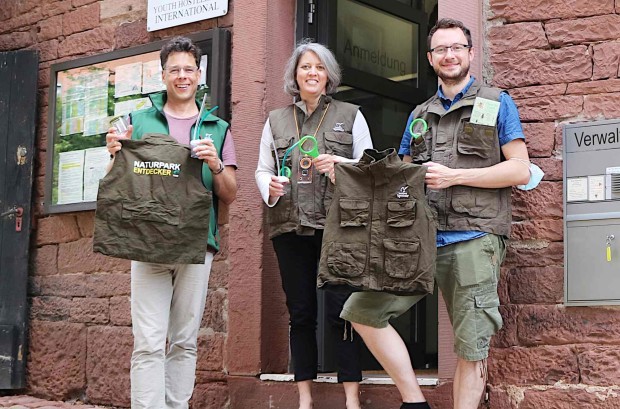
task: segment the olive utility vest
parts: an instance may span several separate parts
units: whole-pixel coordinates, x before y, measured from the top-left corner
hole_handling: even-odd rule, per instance
[[[383,291],[406,295],[423,295],[432,293],[436,258],[436,225],[431,210],[426,202],[424,191],[424,181],[426,170],[424,166],[402,162],[393,148],[381,152],[368,148],[357,164],[336,164],[336,188],[324,230],[318,278],[318,288],[327,285],[349,285],[361,290]]]
[[[201,180],[202,160],[190,158],[190,147],[178,144],[172,137],[162,134],[145,134],[141,140],[120,140],[123,148],[116,154],[112,169],[100,182],[98,193],[93,247],[94,251],[110,256],[138,261],[169,264],[204,264],[206,252],[212,201],[211,192],[206,189]]]
[[[352,129],[359,107],[351,104],[335,100],[328,96],[323,96],[314,112],[307,118],[305,111],[305,104],[301,101],[287,107],[270,112],[269,121],[278,155],[277,160],[281,163],[287,149],[299,140],[294,119],[294,110],[296,110],[300,136],[316,134],[319,152],[352,158],[353,152],[353,142]],[[312,183],[298,183],[299,173],[300,151],[296,148],[289,154],[286,164],[292,171],[290,184],[285,195],[280,198],[274,207],[268,208],[267,217],[271,238],[281,234],[294,231],[301,235],[313,235],[315,229],[323,229],[326,214],[333,194],[334,186],[326,176],[317,172],[312,165]]]
[[[133,126],[132,139],[137,140],[141,139],[143,135],[148,133],[169,134],[169,127],[163,109],[167,100],[167,92],[151,94],[149,96],[152,103],[152,107],[137,111],[131,112],[131,122]],[[206,109],[198,123],[197,137],[202,138],[207,134],[211,135],[211,138],[220,156],[228,128],[229,124],[221,119],[211,114],[207,115]],[[218,199],[213,188],[213,175],[207,164],[203,162],[202,169],[202,177],[203,183],[213,195],[213,205],[209,225],[209,232],[208,247],[213,250],[219,251],[219,236],[217,219],[218,213]],[[194,130],[195,126],[191,126],[190,135],[194,135]],[[200,101],[196,100],[197,107],[199,107]]]
[[[430,160],[451,168],[482,168],[492,166],[502,161],[502,155],[498,137],[497,125],[491,126],[476,124],[469,122],[476,97],[499,101],[502,90],[481,85],[478,81],[474,81],[464,96],[446,111],[437,95],[417,107],[413,112],[413,117],[426,119],[428,130],[423,136],[411,141],[411,156],[414,163],[423,163]],[[511,188],[479,188],[459,185],[445,189],[435,190],[427,189],[427,197],[430,205],[437,214],[438,230],[455,231],[481,231],[509,237],[511,228]]]

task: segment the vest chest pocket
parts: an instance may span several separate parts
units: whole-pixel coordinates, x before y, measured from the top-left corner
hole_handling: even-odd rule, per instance
[[[389,226],[398,228],[412,226],[415,219],[415,200],[408,200],[404,201],[388,201],[387,206],[388,211],[387,224]]]
[[[495,146],[499,144],[497,136],[495,134],[495,127],[470,123],[471,122],[463,121],[461,131],[458,136],[457,149],[460,154],[467,155],[475,155],[487,160],[493,151]]]
[[[287,166],[292,169],[291,165],[292,161],[292,157],[291,153],[287,159],[287,164],[283,164],[282,161],[287,150],[293,143],[293,137],[285,138],[275,138],[274,143],[277,153],[278,157],[276,159],[274,153],[272,149],[272,155],[280,164],[280,166]]]
[[[426,137],[426,133],[431,132],[431,128],[428,128],[427,132],[423,134],[417,138],[412,138],[410,142],[410,155],[413,162],[418,164],[423,163],[431,159],[430,150],[431,150],[427,142]]]
[[[383,242],[385,252],[384,261],[384,267],[386,274],[390,277],[400,279],[405,279],[413,277],[416,273],[419,259],[420,247],[419,241],[398,241],[390,239],[384,239]]]
[[[367,226],[369,217],[369,209],[370,205],[369,200],[359,199],[348,199],[340,198],[339,202],[340,208],[340,227],[360,227]]]
[[[325,145],[326,153],[345,157],[346,158],[351,158],[353,153],[353,138],[352,134],[344,132],[324,132],[324,141]]]
[[[336,275],[343,277],[356,277],[361,275],[364,271],[366,262],[367,248],[366,244],[352,243],[332,243],[329,248],[327,258],[327,265],[330,271]]]

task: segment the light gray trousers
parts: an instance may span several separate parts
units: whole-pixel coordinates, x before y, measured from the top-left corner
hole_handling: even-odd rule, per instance
[[[131,360],[131,409],[187,409],[194,388],[197,351],[197,337],[205,306],[209,278],[213,257],[212,252],[207,252],[204,264],[181,264],[175,265],[148,263],[131,261],[131,310],[134,340],[134,348]]]

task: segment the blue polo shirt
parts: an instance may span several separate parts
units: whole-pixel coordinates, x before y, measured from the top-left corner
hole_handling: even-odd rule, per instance
[[[498,135],[500,147],[515,139],[525,139],[522,128],[517,108],[512,99],[507,93],[503,92],[500,95],[500,106],[498,114],[497,123]],[[477,238],[483,236],[488,233],[477,231],[440,231],[437,232],[437,247],[443,246]],[[475,79],[472,75],[470,80],[460,92],[456,94],[453,100],[448,99],[443,92],[440,85],[437,94],[442,104],[446,111],[463,97],[473,83]],[[413,119],[413,111],[409,117],[404,131],[399,150],[399,155],[410,155],[410,144],[412,136],[409,131],[409,127]]]

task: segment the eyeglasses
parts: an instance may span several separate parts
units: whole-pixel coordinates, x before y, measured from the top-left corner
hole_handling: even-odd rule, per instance
[[[183,71],[188,75],[192,75],[198,71],[198,67],[187,66],[185,67],[172,66],[165,69],[167,73],[173,76],[177,76],[181,74],[182,70]]]
[[[473,47],[470,45],[460,44],[456,43],[449,46],[440,46],[430,49],[429,51],[437,55],[444,55],[450,50],[455,54],[462,52],[466,49],[469,49]]]

